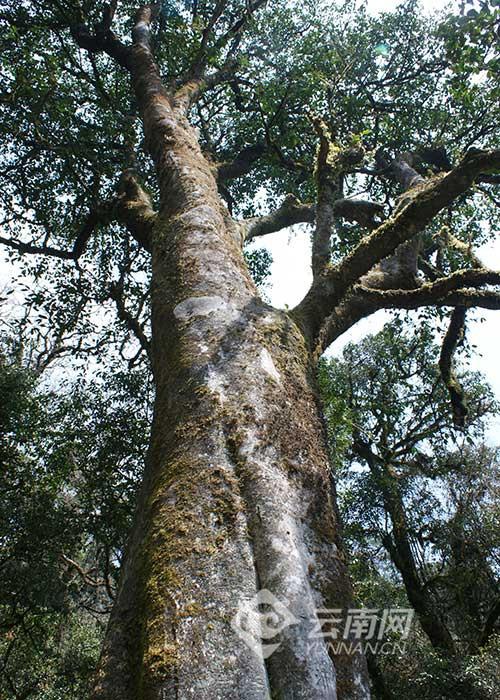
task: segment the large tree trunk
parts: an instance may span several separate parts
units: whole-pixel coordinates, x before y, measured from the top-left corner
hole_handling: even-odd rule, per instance
[[[369,697],[364,660],[358,654],[331,659],[325,642],[310,639],[318,608],[344,608],[350,604],[350,588],[339,541],[337,517],[331,491],[327,453],[314,388],[314,372],[303,335],[289,316],[268,306],[260,299],[244,265],[239,235],[219,198],[214,177],[199,148],[194,129],[158,101],[144,116],[146,131],[157,165],[163,197],[161,212],[153,234],[152,319],[152,352],[156,391],[155,415],[146,473],[118,597],[107,634],[94,693],[94,698],[230,698],[349,699]],[[240,605],[267,589],[288,611],[275,653],[264,659],[260,643],[266,630],[252,634],[257,646],[252,651],[239,635],[234,619]],[[160,121],[169,149],[157,142]]]

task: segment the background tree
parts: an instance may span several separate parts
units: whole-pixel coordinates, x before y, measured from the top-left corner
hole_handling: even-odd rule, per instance
[[[265,662],[249,651],[229,624],[239,603],[268,587],[297,618],[315,621],[317,606],[347,607],[351,596],[331,492],[327,455],[317,403],[314,367],[323,350],[356,321],[380,308],[456,307],[442,370],[453,397],[458,393],[450,358],[468,306],[499,307],[498,273],[485,267],[470,251],[498,215],[494,193],[500,161],[495,128],[499,117],[495,76],[483,75],[481,61],[490,61],[487,42],[454,83],[449,25],[421,18],[413,2],[382,18],[373,18],[362,8],[331,8],[328,3],[199,2],[154,4],[32,1],[2,4],[2,134],[6,145],[1,166],[5,246],[22,257],[37,282],[26,300],[51,355],[90,358],[124,359],[133,366],[146,356],[151,363],[156,393],[151,439],[137,513],[96,679],[95,698],[212,696],[218,692],[243,698],[296,697],[368,697],[364,660],[357,655],[329,658],[326,645],[306,651],[308,630],[301,624],[282,629],[279,649]],[[257,293],[242,255],[243,242],[299,222],[311,223],[313,284],[301,303],[288,313],[272,308]],[[111,303],[120,324],[111,322]]]
[[[397,662],[382,657],[369,659],[375,681],[384,667],[382,697],[412,696],[439,697],[494,697],[497,688],[494,673],[485,678],[471,672],[477,658],[498,630],[498,562],[499,522],[496,500],[498,487],[498,451],[483,444],[485,420],[498,411],[488,388],[477,374],[467,373],[460,378],[469,398],[468,427],[466,434],[453,428],[446,392],[439,376],[438,361],[439,352],[427,323],[412,333],[399,319],[357,345],[346,345],[342,360],[332,359],[321,366],[321,384],[329,426],[332,453],[337,457],[337,475],[345,534],[354,559],[353,569],[359,603],[369,607],[384,607],[399,594],[393,589],[403,583],[404,597],[415,610],[421,628],[434,652],[421,653],[426,645],[415,639],[417,662],[404,672]],[[422,676],[417,688],[414,684],[414,676]],[[493,641],[492,660],[496,649]],[[427,669],[427,656],[432,660]]]
[[[1,554],[0,559],[0,588],[3,594],[0,609],[1,642],[0,685],[2,696],[16,698],[80,698],[87,693],[89,676],[95,666],[106,620],[115,595],[119,568],[126,536],[130,526],[148,430],[150,399],[144,392],[144,377],[137,372],[118,373],[110,380],[86,382],[80,378],[55,392],[47,388],[37,373],[22,363],[18,341],[3,344],[0,359],[0,481],[2,496],[0,511]]]

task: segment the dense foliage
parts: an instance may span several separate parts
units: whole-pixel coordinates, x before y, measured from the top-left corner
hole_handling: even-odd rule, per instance
[[[12,345],[3,347],[0,357],[0,529],[1,552],[0,585],[2,592],[0,608],[0,627],[2,631],[0,686],[2,697],[81,698],[97,658],[103,630],[114,594],[124,544],[129,528],[149,430],[150,395],[144,392],[145,382],[140,373],[117,374],[105,381],[79,381],[54,391],[23,363]]]
[[[482,378],[475,373],[463,372],[461,379],[469,398],[469,426],[465,433],[454,428],[437,367],[439,349],[427,325],[412,331],[398,318],[376,335],[346,346],[341,357],[323,362],[320,378],[347,542],[352,554],[351,565],[359,606],[382,609],[398,600],[401,607],[413,605],[420,623],[410,642],[410,650],[399,659],[397,654],[370,659],[371,669],[378,681],[381,697],[470,698],[494,697],[500,688],[495,663],[500,638],[498,593],[500,518],[498,503],[499,450],[486,444],[484,430],[499,410]]]

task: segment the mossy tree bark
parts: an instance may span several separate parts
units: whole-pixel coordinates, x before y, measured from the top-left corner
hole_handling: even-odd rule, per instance
[[[362,658],[354,656],[330,660],[325,644],[312,644],[308,638],[316,618],[316,608],[344,608],[350,604],[350,592],[331,492],[328,462],[314,389],[312,362],[301,331],[288,315],[270,308],[259,299],[245,271],[239,249],[216,208],[188,203],[185,210],[157,225],[153,246],[153,357],[157,394],[151,449],[135,528],[118,600],[108,636],[95,697],[182,697],[267,698],[360,698],[368,695]],[[240,603],[253,597],[265,588],[284,604],[298,622],[281,633],[281,646],[264,662],[237,635],[230,623]]]
[[[316,608],[347,608],[351,597],[331,488],[327,454],[315,393],[312,354],[301,329],[287,313],[275,310],[260,299],[243,260],[241,227],[234,225],[219,197],[214,169],[201,153],[196,134],[184,115],[194,83],[176,96],[164,91],[149,47],[148,30],[152,9],[143,7],[137,18],[134,43],[126,60],[141,111],[146,141],[156,167],[162,202],[147,242],[152,254],[152,341],[150,350],[156,387],[155,414],[147,467],[118,597],[106,638],[93,696],[97,698],[284,698],[365,698],[369,696],[364,660],[357,654],[330,659],[326,644],[308,639],[317,621]],[[281,631],[279,648],[267,659],[247,646],[230,623],[240,605],[266,588],[284,605],[294,622]]]

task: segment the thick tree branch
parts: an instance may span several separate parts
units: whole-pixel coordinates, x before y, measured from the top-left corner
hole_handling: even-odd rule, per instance
[[[118,39],[111,29],[111,25],[116,9],[117,2],[114,0],[105,7],[102,20],[95,28],[95,32],[92,34],[85,24],[81,24],[69,27],[74,40],[81,48],[91,53],[99,53],[104,52],[117,61],[118,64],[129,70],[130,68],[130,49]]]
[[[132,29],[132,40],[134,45],[139,46],[150,52],[151,48],[151,25],[156,18],[157,18],[161,8],[161,3],[153,3],[151,4],[143,5],[137,12],[135,18],[134,25]]]
[[[357,223],[361,226],[370,230],[374,230],[380,225],[381,221],[384,217],[384,205],[368,200],[342,198],[336,200],[333,205],[333,213],[336,218],[342,218]]]
[[[198,100],[202,93],[219,85],[232,79],[238,66],[238,61],[231,59],[226,62],[222,68],[215,72],[202,77],[188,79],[175,93],[174,98],[175,106],[185,114],[189,111],[190,107]]]
[[[239,223],[245,234],[241,237],[248,242],[254,238],[276,232],[299,223],[313,223],[315,219],[315,211],[312,205],[301,203],[294,195],[288,194],[279,209],[265,216],[250,218]]]
[[[413,299],[417,301],[423,299],[434,299],[437,301],[453,291],[467,287],[477,287],[487,284],[496,285],[500,285],[500,272],[495,271],[483,268],[479,269],[460,270],[455,272],[445,277],[440,278],[433,282],[424,284],[417,289],[405,290],[400,289],[378,290],[361,285],[355,285],[354,290],[362,293],[367,298],[375,298],[389,300],[392,298],[403,299],[407,299],[410,304]],[[381,307],[385,306],[385,302]],[[405,304],[404,308],[408,308]]]
[[[265,216],[251,218],[238,222],[244,232],[244,240],[248,241],[254,238],[276,232],[299,223],[314,223],[316,218],[316,209],[313,204],[301,203],[294,195],[289,194],[278,209]],[[372,229],[376,226],[376,217],[383,215],[383,206],[377,203],[366,200],[346,199],[339,199],[333,202],[333,210],[335,217],[358,223],[362,226]]]
[[[257,143],[243,148],[237,155],[233,161],[224,162],[216,164],[217,172],[217,179],[219,183],[223,182],[243,176],[250,172],[259,158],[266,152],[267,148],[265,144]]]
[[[479,290],[472,288],[454,288],[461,278],[454,279],[448,289],[441,287],[433,288],[431,284],[422,285],[419,289],[410,290],[389,288],[397,285],[397,279],[388,276],[385,281],[385,288],[378,289],[360,284],[354,286],[323,325],[318,338],[316,351],[318,356],[323,352],[338,338],[359,321],[383,309],[404,309],[411,310],[426,306],[452,307],[461,306],[468,308],[478,307],[494,310],[500,309],[500,293],[493,291]],[[369,275],[365,279],[366,283],[373,282],[373,276]]]
[[[500,150],[492,151],[470,150],[459,165],[448,173],[434,177],[405,193],[405,203],[393,216],[385,222],[370,235],[365,237],[347,257],[339,265],[329,269],[314,280],[310,290],[293,312],[307,331],[313,341],[317,338],[323,324],[335,307],[342,299],[351,286],[379,262],[393,253],[399,245],[408,241],[425,228],[439,211],[450,204],[461,194],[465,193],[480,174],[500,169]]]
[[[105,6],[103,13],[103,19],[95,27],[95,31],[91,32],[85,24],[73,25],[70,29],[73,38],[80,47],[90,53],[106,53],[123,67],[132,72],[134,68],[134,49],[138,48],[151,54],[151,24],[157,17],[161,8],[161,3],[154,3],[142,5],[136,13],[132,30],[132,45],[128,46],[120,41],[112,31],[111,27],[118,1],[114,0]]]
[[[316,223],[312,241],[312,251],[311,266],[315,277],[325,270],[331,260],[331,238],[333,234],[334,224],[333,201],[341,197],[342,189],[342,172],[338,162],[338,155],[342,152],[333,143],[328,128],[320,119],[312,118],[313,124],[319,139],[319,143],[317,153],[315,173],[317,192]]]
[[[316,224],[313,235],[312,250],[312,270],[315,277],[321,274],[329,266],[331,259],[331,239],[334,228],[334,202],[341,197],[343,186],[343,176],[349,169],[363,161],[364,157],[364,150],[359,144],[341,147],[334,142],[331,134],[326,124],[319,118],[312,116],[311,119],[319,139],[315,171],[317,191]]]
[[[485,290],[479,290],[472,288],[461,288],[446,292],[441,295],[433,293],[429,290],[427,285],[417,290],[397,290],[383,291],[365,288],[358,284],[353,288],[358,296],[368,302],[372,312],[381,309],[415,309],[420,307],[433,305],[443,307],[463,306],[467,308],[479,307],[494,310],[500,309],[500,292]]]
[[[500,174],[481,174],[477,179],[478,182],[497,185],[500,185]]]
[[[457,306],[452,312],[448,329],[445,335],[442,346],[439,361],[439,366],[442,378],[449,392],[452,408],[453,420],[456,427],[460,428],[464,427],[468,412],[464,392],[453,369],[453,356],[457,346],[463,337],[465,325],[466,308],[462,306]]]
[[[267,0],[257,0],[253,2],[245,2],[246,9],[243,15],[227,29],[227,31],[214,42],[213,47],[214,51],[222,49],[229,41],[233,40],[233,47],[227,52],[225,63],[219,70],[212,74],[206,76],[207,61],[209,53],[209,43],[215,29],[227,6],[227,0],[220,0],[216,5],[203,31],[200,45],[186,78],[175,94],[175,102],[177,107],[186,113],[204,91],[233,78],[235,71],[238,66],[238,59],[232,55],[237,48],[243,31],[255,12],[267,2]]]
[[[118,194],[114,210],[117,219],[124,224],[129,232],[142,247],[147,251],[151,251],[151,236],[152,230],[157,218],[157,214],[153,209],[150,197],[139,184],[133,171],[129,170],[123,173],[119,183]]]
[[[410,190],[416,185],[424,182],[424,178],[414,169],[414,158],[413,154],[406,152],[397,156],[390,162],[380,149],[375,156],[376,163],[378,167],[385,175],[390,177],[401,185],[404,191]]]

